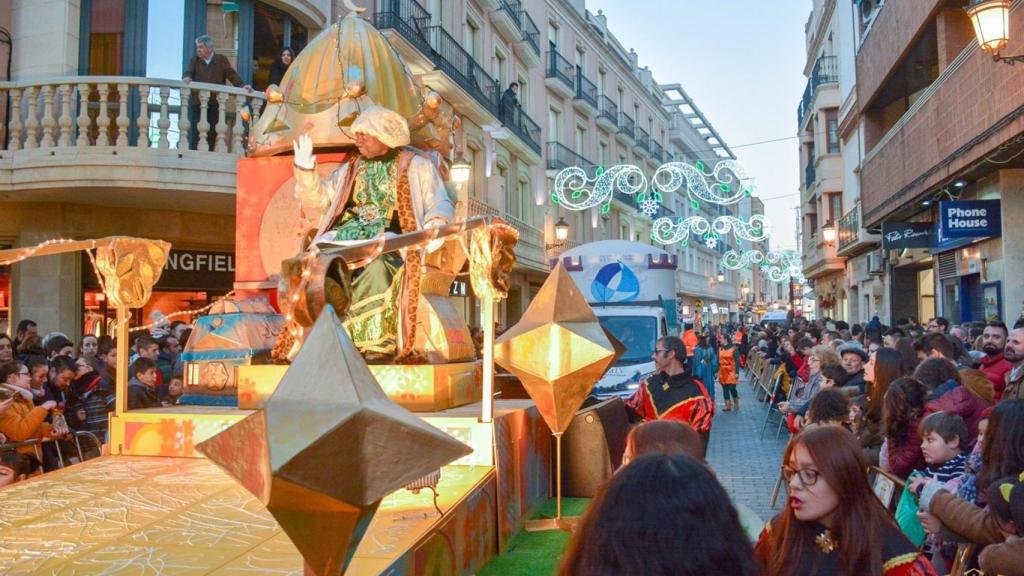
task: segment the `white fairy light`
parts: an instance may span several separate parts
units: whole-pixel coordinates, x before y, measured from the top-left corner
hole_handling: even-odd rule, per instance
[[[605,170],[598,169],[594,178],[588,178],[585,170],[579,167],[570,167],[562,170],[556,175],[552,197],[554,202],[570,210],[579,211],[601,206],[601,214],[608,213],[610,204],[616,190],[630,196],[647,190],[647,180],[641,169],[632,165],[617,165]]]
[[[740,164],[732,159],[718,162],[711,174],[703,172],[703,163],[698,161],[696,167],[678,161],[661,165],[651,179],[652,188],[663,193],[677,192],[685,182],[687,194],[692,201],[702,201],[713,204],[722,205],[734,204],[753,194],[753,184]],[[709,186],[708,177],[714,177],[715,182]]]

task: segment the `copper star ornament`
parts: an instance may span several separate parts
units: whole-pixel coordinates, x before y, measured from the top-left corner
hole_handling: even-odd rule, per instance
[[[495,362],[519,377],[552,432],[559,433],[564,431],[596,382],[616,358],[617,350],[567,271],[560,263],[549,276],[520,321],[495,341]]]
[[[310,569],[320,576],[342,574],[382,499],[388,494],[469,453],[473,450],[389,400],[347,335],[333,310],[328,304],[265,407],[196,447],[235,478],[264,503],[301,553]]]

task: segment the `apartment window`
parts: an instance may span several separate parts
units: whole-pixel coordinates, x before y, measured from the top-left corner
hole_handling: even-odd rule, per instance
[[[619,239],[624,240],[628,240],[629,236],[628,224],[620,224],[620,230]]]
[[[575,54],[575,63],[576,69],[582,72],[585,67],[585,53],[583,47],[577,47]]]
[[[508,167],[503,164],[497,164],[497,174],[499,181],[499,193],[506,212],[511,213],[512,211],[512,207],[517,203],[511,198],[512,194],[508,184]]]
[[[548,141],[553,142],[560,142],[560,123],[561,125],[560,112],[554,108],[548,110]]]
[[[480,30],[479,26],[474,20],[467,18],[466,24],[464,28],[464,47],[474,59],[477,59],[479,52],[479,47]]]
[[[498,81],[499,86],[503,89],[506,87],[506,65],[507,59],[504,53],[500,49],[496,47],[494,53],[492,74]]]
[[[517,216],[522,220],[528,224],[532,224],[532,209],[530,189],[530,184],[528,180],[523,179],[518,182],[518,196],[519,204]]]
[[[597,86],[598,90],[598,95],[602,97],[605,93],[605,88],[606,72],[604,69],[600,69],[598,73],[598,82]]]
[[[624,89],[620,86],[617,91],[617,102],[616,100],[617,107],[620,112],[624,110],[623,104],[624,100]]]
[[[467,183],[467,193],[469,197],[478,197],[478,188],[477,183],[482,177],[484,167],[481,162],[482,156],[479,149],[470,144],[467,149],[473,172],[472,176]]]
[[[835,111],[827,111],[826,114],[827,140],[827,145],[828,153],[832,154],[836,154],[840,153],[840,145],[839,130],[837,114]]]
[[[835,225],[842,218],[842,193],[828,194],[829,218]]]
[[[430,14],[430,24],[434,26],[441,25],[443,21],[443,0],[428,0],[427,5],[427,9]]]
[[[599,143],[599,154],[598,161],[599,165],[607,167],[608,159],[608,148],[607,143],[603,141]]]
[[[549,21],[549,43],[553,48],[557,48],[561,43],[561,31],[559,25],[554,21]]]
[[[586,157],[586,128],[577,124],[576,128],[575,139],[575,152],[581,156]]]
[[[526,77],[519,75],[516,80],[519,85],[518,98],[520,106],[522,107],[524,111],[528,111],[530,99],[529,98],[528,82]]]

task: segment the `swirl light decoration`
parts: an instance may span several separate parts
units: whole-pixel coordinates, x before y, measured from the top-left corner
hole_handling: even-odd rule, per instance
[[[638,201],[642,203],[646,200],[647,180],[641,169],[633,165],[617,165],[605,170],[599,166],[593,178],[589,178],[585,170],[579,167],[569,167],[560,171],[555,178],[552,201],[570,210],[581,211],[600,206],[601,215],[610,212],[610,204],[616,190],[632,196],[639,193]],[[655,193],[652,198],[657,202],[661,202],[661,193]]]
[[[666,163],[659,167],[651,179],[652,188],[664,194],[678,191],[684,183],[693,208],[698,210],[700,201],[720,205],[729,205],[734,204],[753,194],[753,183],[739,163],[730,159],[718,162],[710,174],[704,171],[704,163],[698,160],[694,166],[679,162]],[[715,182],[709,185],[708,177],[713,177]]]
[[[667,217],[657,218],[652,225],[652,239],[663,244],[669,244],[678,242],[685,246],[688,242],[691,233],[701,235],[707,246],[711,248],[715,247],[719,238],[731,232],[736,238],[753,242],[764,241],[770,237],[770,228],[765,217],[761,215],[755,215],[746,221],[733,216],[720,216],[709,222],[705,217],[696,215],[674,220]]]
[[[759,250],[748,250],[741,253],[735,250],[730,250],[723,255],[720,265],[723,269],[734,270],[750,267],[756,263],[765,275],[773,282],[787,282],[791,279],[795,279],[800,282],[805,282],[802,272],[801,257],[800,253],[794,250],[773,251],[763,252]]]

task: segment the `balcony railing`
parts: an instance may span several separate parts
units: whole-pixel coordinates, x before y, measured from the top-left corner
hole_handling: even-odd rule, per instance
[[[440,26],[428,26],[423,30],[433,52],[435,65],[475,98],[479,103],[492,112],[497,117],[499,113],[499,87],[497,81],[463,48],[459,42]]]
[[[576,70],[574,65],[560,54],[552,45],[548,53],[548,64],[546,70],[546,78],[556,78],[564,83],[571,88],[575,88],[575,82]]]
[[[798,126],[802,126],[804,118],[809,111],[813,102],[818,87],[824,84],[831,84],[839,82],[837,57],[833,56],[822,56],[817,60],[806,85],[804,93],[798,108]]]
[[[547,265],[544,253],[544,240],[542,231],[511,215],[503,212],[476,198],[469,197],[468,202],[468,217],[483,216],[499,217],[507,221],[520,234],[515,251],[518,262],[542,270],[546,269]]]
[[[814,259],[818,257],[817,250],[818,252],[818,238],[817,231],[804,237],[803,254],[802,252],[804,260],[810,259]]]
[[[547,142],[547,156],[546,165],[548,170],[559,170],[570,167],[580,167],[590,173],[595,166],[593,163],[562,144],[557,142]]]
[[[638,128],[637,131],[636,142],[636,146],[649,151],[649,135],[647,131],[642,128]]]
[[[265,99],[264,94],[221,85],[141,77],[103,76],[80,76],[37,81],[0,82],[0,98],[9,99],[6,132],[2,143],[5,150],[58,149],[81,149],[95,147],[128,148],[150,148],[182,152],[189,149],[240,156],[245,152],[245,123],[240,120],[239,110],[248,109],[253,115],[252,122],[257,121]]]
[[[623,112],[620,116],[619,124],[619,132],[627,136],[632,139],[635,137],[635,123],[632,117]]]
[[[663,156],[664,152],[662,147],[657,141],[651,140],[650,145],[651,156],[654,161],[659,163],[663,161]]]
[[[616,104],[608,96],[602,95],[599,100],[599,111],[598,118],[604,118],[614,125],[618,126],[618,109]]]
[[[598,106],[598,93],[597,86],[584,76],[582,69],[577,67],[576,70],[576,90],[575,99],[580,100],[588,104],[596,110]]]
[[[501,0],[500,5],[500,9],[507,13],[522,35],[522,39],[529,44],[534,52],[539,55],[540,54],[539,45],[540,31],[532,19],[523,7],[521,2],[514,0]]]
[[[378,4],[381,9],[374,13],[374,26],[379,29],[393,29],[415,46],[424,54],[430,56],[431,48],[423,29],[429,25],[431,18],[429,12],[415,0],[384,0]]]
[[[837,245],[839,250],[843,250],[857,241],[860,229],[860,208],[859,204],[843,216],[839,222],[837,234]]]
[[[521,8],[520,11],[521,16],[520,21],[523,34],[523,40],[527,42],[535,53],[539,56],[540,52],[540,32],[537,26],[526,10]]]
[[[539,154],[541,153],[541,128],[522,108],[519,104],[507,108],[503,101],[502,105],[501,116],[501,122]]]
[[[813,185],[815,181],[816,177],[816,170],[813,158],[811,159],[805,167],[804,183],[805,189],[810,189]]]

